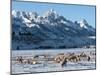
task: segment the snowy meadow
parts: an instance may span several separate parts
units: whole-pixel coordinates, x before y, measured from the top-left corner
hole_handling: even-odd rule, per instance
[[[95,69],[96,68],[95,49],[91,48],[93,49],[87,49],[78,48],[74,49],[68,49],[52,50],[26,50],[22,51],[24,50],[18,51],[19,50],[15,51],[17,50],[12,51],[12,74],[25,73],[31,73],[46,72],[61,71],[79,70],[91,69]],[[57,62],[57,60],[54,60],[58,57],[65,56],[67,59],[67,56],[71,55],[71,56],[75,55],[79,55],[81,54],[80,58],[81,59],[76,61],[76,57],[74,60],[74,58],[70,60],[66,61],[65,62],[62,66],[62,62]],[[24,61],[25,60],[31,59],[32,63],[23,61],[23,63],[19,62],[17,59],[18,56],[22,56]],[[90,60],[87,59],[87,57],[85,57],[85,55],[90,56]],[[82,57],[82,55],[83,51],[84,53]]]

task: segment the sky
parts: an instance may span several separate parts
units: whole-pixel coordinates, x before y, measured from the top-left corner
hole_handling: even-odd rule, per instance
[[[45,12],[51,9],[53,9],[59,14],[65,17],[67,17],[65,18],[74,22],[75,21],[79,21],[83,19],[86,19],[89,25],[93,26],[95,29],[95,19],[96,21],[95,14],[96,14],[95,10],[96,10],[95,6],[83,5],[79,5],[65,4],[60,4],[50,3],[46,3],[32,2],[28,2],[22,1],[24,2],[18,1],[12,1],[12,10],[27,11],[34,11],[38,13],[38,14],[42,16]]]

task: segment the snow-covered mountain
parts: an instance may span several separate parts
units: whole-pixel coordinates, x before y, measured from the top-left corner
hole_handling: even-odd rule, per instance
[[[88,38],[91,36],[95,37],[95,28],[94,28],[88,24],[88,22],[84,19],[79,22],[77,21],[73,22],[67,19],[63,16],[58,14],[55,10],[51,9],[45,13],[41,16],[36,12],[35,11],[31,12],[25,11],[19,11],[13,10],[12,13],[12,49],[35,49],[56,48],[74,48],[87,46],[90,47],[91,45],[95,45],[96,38]]]

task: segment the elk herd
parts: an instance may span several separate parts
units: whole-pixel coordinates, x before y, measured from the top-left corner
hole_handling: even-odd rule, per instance
[[[92,60],[92,56],[95,56],[96,55],[95,52],[91,52],[87,54],[88,53],[83,52],[76,54],[78,53],[71,52],[73,53],[60,53],[56,55],[52,56],[53,55],[42,54],[44,55],[38,55],[32,56],[29,58],[24,58],[24,56],[18,56],[14,58],[16,59],[12,60],[14,59],[11,60],[16,62],[16,63],[23,64],[31,64],[32,65],[37,64],[41,64],[44,63],[40,61],[42,61],[49,62],[47,61],[52,61],[52,63],[57,63],[62,65],[60,66],[63,66],[69,62],[75,62],[76,63],[82,61],[91,61]]]

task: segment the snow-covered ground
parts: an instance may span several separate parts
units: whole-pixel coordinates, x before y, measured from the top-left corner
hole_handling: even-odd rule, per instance
[[[47,62],[47,61],[41,64],[24,64],[14,63],[13,60],[15,57],[20,56],[32,57],[36,55],[40,55],[47,54],[53,56],[58,55],[56,54],[62,53],[66,54],[69,53],[73,53],[73,52],[77,54],[84,52],[89,55],[91,52],[94,53],[95,53],[95,49],[91,48],[92,49],[87,49],[78,48],[74,49],[63,49],[55,50],[57,49],[53,50],[20,50],[22,51],[17,50],[13,50],[12,53],[12,74],[25,73],[31,73],[44,72],[59,71],[63,71],[67,70],[65,71],[72,70],[77,70],[90,69],[94,69],[96,68],[95,55],[90,57],[92,58],[91,61],[86,61],[72,62],[67,62],[65,66],[64,64],[64,67],[60,66],[62,65],[58,63],[53,63]]]

